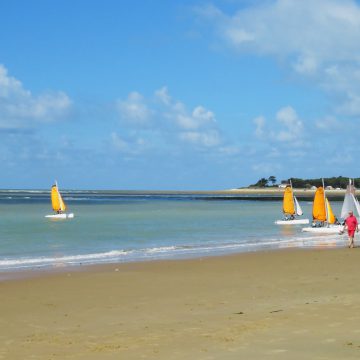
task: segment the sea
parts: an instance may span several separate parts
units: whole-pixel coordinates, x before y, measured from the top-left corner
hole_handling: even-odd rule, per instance
[[[274,225],[274,221],[282,218],[282,204],[281,199],[263,196],[255,197],[209,194],[204,193],[113,191],[63,191],[62,195],[68,207],[68,212],[74,212],[75,218],[66,220],[50,220],[44,216],[52,213],[49,190],[0,190],[0,272],[14,272],[24,270],[49,269],[97,264],[156,260],[163,259],[180,259],[289,248],[340,247],[346,245],[346,236],[332,235],[316,235],[302,232],[301,228],[305,225],[285,226]],[[311,219],[312,200],[299,201],[304,211],[303,217]],[[331,204],[335,213],[339,214],[342,203],[337,200]]]

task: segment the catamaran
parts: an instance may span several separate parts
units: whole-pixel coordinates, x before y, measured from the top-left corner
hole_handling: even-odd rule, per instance
[[[59,191],[57,182],[55,180],[55,185],[52,186],[51,191],[51,201],[53,210],[57,213],[53,214],[44,216],[47,218],[58,219],[69,219],[74,217],[74,214],[72,213],[67,214],[65,211],[66,211],[66,206]]]
[[[354,180],[352,184],[351,178],[350,180],[349,178],[349,183],[347,187],[341,212],[341,218],[346,219],[350,211],[357,215],[358,219],[360,216],[360,205],[358,200],[355,196],[355,189]]]
[[[343,231],[343,227],[337,220],[333,212],[330,204],[326,196],[324,185],[323,182],[323,186],[318,187],[316,191],[314,196],[313,209],[313,221],[311,227],[307,227],[302,229],[303,232],[310,232],[328,234],[339,234]]]
[[[283,199],[283,207],[284,219],[275,221],[275,224],[280,225],[288,225],[305,224],[309,224],[309,219],[295,219],[295,216],[300,216],[304,214],[297,199],[293,192],[291,181],[290,180],[290,185],[285,188]]]

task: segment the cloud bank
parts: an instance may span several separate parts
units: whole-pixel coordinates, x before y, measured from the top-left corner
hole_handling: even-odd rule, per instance
[[[173,99],[166,86],[154,91],[153,96],[146,98],[138,92],[133,92],[128,95],[126,99],[118,99],[116,102],[116,109],[121,120],[125,121],[126,125],[136,131],[137,134],[146,135],[149,139],[149,134],[157,133],[156,142],[161,143],[165,141],[170,145],[175,143],[180,144],[182,143],[200,149],[209,149],[217,151],[221,151],[220,145],[224,145],[220,130],[218,127],[215,114],[213,112],[201,105],[197,105],[191,110],[181,101]],[[138,153],[133,149],[137,148],[140,149],[139,144],[140,137],[136,139],[127,140],[115,132],[111,135],[114,146],[120,151]],[[143,144],[144,140],[140,142]]]
[[[196,9],[199,15],[209,21],[221,41],[239,53],[248,53],[273,57],[288,65],[295,75],[311,81],[331,96],[336,96],[337,101],[333,109],[338,115],[355,116],[360,115],[360,47],[358,46],[360,37],[360,5],[354,0],[301,0],[279,0],[262,2],[253,6],[247,7],[229,15],[212,5]]]
[[[72,103],[70,99],[65,93],[60,91],[43,93],[35,96],[28,90],[26,90],[21,82],[15,78],[10,76],[5,66],[0,64],[0,129],[19,129],[32,127],[40,123],[50,122],[63,118],[68,112]]]

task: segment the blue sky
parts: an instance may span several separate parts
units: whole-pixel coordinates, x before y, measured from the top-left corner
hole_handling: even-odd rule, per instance
[[[129,0],[85,1],[22,1],[0,2],[0,188],[48,188],[56,178],[63,188],[90,189],[141,189],[208,190],[235,188],[253,183],[262,177],[276,176],[279,180],[291,177],[314,178],[340,175],[358,178],[360,122],[360,3],[348,0],[292,0],[144,1]]]

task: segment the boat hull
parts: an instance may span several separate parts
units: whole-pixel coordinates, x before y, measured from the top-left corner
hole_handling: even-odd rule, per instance
[[[276,219],[275,224],[280,225],[300,225],[309,224],[309,219],[295,219],[291,220],[277,220]]]
[[[60,213],[62,214],[56,214],[48,215],[44,216],[47,218],[54,219],[70,219],[74,218],[74,214],[72,213],[67,214],[65,213]]]
[[[332,225],[334,226],[325,227],[308,227],[302,228],[302,232],[308,232],[320,234],[342,234],[344,230],[344,227],[341,225]]]

